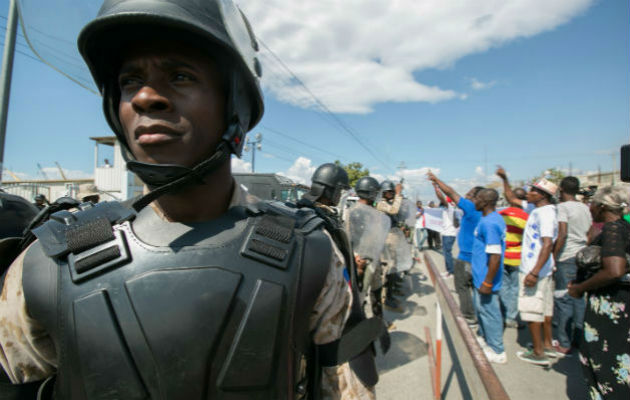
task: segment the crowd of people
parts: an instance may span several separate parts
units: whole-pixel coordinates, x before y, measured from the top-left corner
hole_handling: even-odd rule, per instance
[[[587,196],[581,194],[579,179],[572,176],[564,177],[557,185],[543,177],[528,188],[511,188],[505,169],[499,167],[496,172],[503,184],[504,207],[498,207],[500,194],[494,189],[474,187],[463,197],[431,172],[426,176],[433,184],[443,212],[443,251],[445,268],[442,278],[453,277],[462,315],[474,330],[489,361],[505,364],[508,360],[503,341],[504,328],[528,328],[532,345],[516,354],[517,358],[528,363],[549,366],[555,358],[577,355],[583,367],[591,398],[628,398],[630,394],[630,318],[630,231],[627,190],[620,187],[605,187]],[[453,266],[451,251],[456,206],[463,212],[458,225],[457,242],[459,253]],[[417,243],[422,249],[424,234],[416,232]],[[419,217],[423,214],[422,204],[418,202]]]

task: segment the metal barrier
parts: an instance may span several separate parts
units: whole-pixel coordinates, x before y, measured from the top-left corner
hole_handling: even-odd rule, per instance
[[[436,350],[434,354],[429,328],[426,328],[427,340],[429,347],[430,368],[435,399],[441,399],[441,355],[442,321],[443,320],[449,333],[453,347],[459,351],[451,355],[453,363],[459,362],[466,380],[466,384],[473,399],[494,400],[506,400],[510,399],[502,384],[493,369],[460,311],[459,307],[449,289],[441,278],[438,270],[430,257],[425,253],[424,257],[428,272],[434,286],[438,301],[437,306],[436,341]]]

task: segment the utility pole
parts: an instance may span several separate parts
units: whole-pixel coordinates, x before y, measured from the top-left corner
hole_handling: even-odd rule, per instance
[[[397,169],[400,170],[400,177],[401,177],[400,181],[401,185],[404,181],[403,171],[407,169],[406,163],[403,161],[402,160]]]
[[[261,147],[262,139],[262,134],[258,132],[255,136],[255,140],[252,141],[248,138],[245,145],[244,149],[245,151],[249,151],[250,147],[249,147],[251,144],[252,156],[252,171],[254,174],[255,170],[255,158],[256,150],[261,150],[262,146]]]
[[[10,0],[5,39],[2,67],[0,74],[0,183],[2,179],[2,169],[4,157],[4,148],[6,133],[6,128],[9,104],[14,52],[16,38],[18,18],[16,0]]]
[[[614,150],[612,153],[611,151],[612,163],[612,171],[611,182],[611,186],[614,186],[615,184],[615,180],[614,175],[615,177],[616,159],[616,153]]]

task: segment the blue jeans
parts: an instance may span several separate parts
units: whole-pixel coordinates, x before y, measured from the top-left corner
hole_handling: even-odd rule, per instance
[[[505,321],[515,321],[518,313],[518,301],[519,279],[519,267],[505,266],[502,278],[502,286],[499,292],[502,313]]]
[[[427,235],[427,230],[424,228],[417,228],[415,229],[416,239],[416,245],[418,250],[422,250],[425,241],[426,241],[428,234]]]
[[[494,292],[488,295],[480,294],[477,289],[473,289],[473,296],[479,324],[479,332],[491,349],[498,354],[504,353],[503,336],[503,323],[498,293]]]
[[[456,238],[455,236],[442,236],[443,252],[446,268],[447,271],[452,274],[454,273],[454,264],[452,252],[452,249],[455,242]]]
[[[567,348],[576,343],[582,335],[585,309],[586,304],[584,298],[575,299],[566,293],[561,297],[554,297],[554,309],[553,322],[557,329],[556,334],[560,346]],[[558,262],[556,266],[557,269],[554,275],[555,281],[555,288],[557,291],[566,289],[569,282],[575,279],[577,270],[574,257],[565,261]]]

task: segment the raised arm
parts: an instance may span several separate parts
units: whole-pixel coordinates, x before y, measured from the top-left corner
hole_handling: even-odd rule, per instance
[[[446,206],[447,204],[446,198],[444,196],[442,192],[439,188],[439,186],[435,183],[433,183],[433,186],[437,197],[441,205],[442,205]]]
[[[504,195],[509,204],[518,207],[522,207],[522,200],[517,198],[513,192],[510,186],[507,176],[506,172],[503,167],[499,166],[496,172],[496,174],[500,177],[503,182],[504,191]]]
[[[402,202],[403,197],[402,196],[402,184],[396,184],[395,192],[395,196],[393,201],[390,205],[387,201],[381,201],[377,203],[376,209],[389,215],[397,215],[400,209]]]
[[[438,186],[441,191],[452,199],[455,204],[458,204],[461,197],[456,191],[439,179],[430,171],[427,174],[427,178],[431,181]],[[438,198],[442,199],[438,195]],[[446,203],[446,201],[443,202]],[[437,194],[437,189],[436,192]]]

